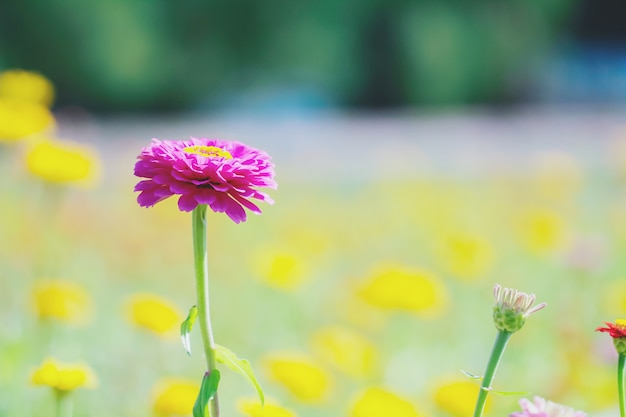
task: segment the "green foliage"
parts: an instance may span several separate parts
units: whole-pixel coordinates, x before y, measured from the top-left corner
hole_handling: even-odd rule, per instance
[[[216,345],[216,357],[217,361],[225,365],[230,369],[245,377],[256,389],[261,403],[264,404],[265,398],[264,393],[254,373],[250,364],[246,359],[242,359],[238,357],[230,350],[220,345]]]
[[[336,2],[332,0],[298,3],[278,1],[271,5],[248,0],[235,3],[222,0],[209,2],[133,1],[119,0],[84,2],[73,0],[54,0],[32,3],[11,0],[4,2],[0,20],[0,68],[17,67],[38,70],[53,80],[59,91],[59,103],[84,105],[92,109],[108,111],[184,110],[200,103],[219,105],[227,97],[249,94],[256,90],[283,88],[309,88],[333,102],[347,105],[366,106],[437,105],[487,101],[507,94],[508,82],[559,34],[573,5],[565,0],[501,3],[496,6],[486,1],[465,2],[399,1]],[[517,28],[523,28],[525,35],[521,37]]]
[[[197,306],[193,305],[190,309],[187,318],[181,323],[180,330],[181,337],[183,345],[186,351],[189,356],[191,355],[190,333],[195,322],[198,314],[197,310]]]
[[[193,417],[210,417],[207,407],[210,400],[214,398],[217,392],[220,378],[219,370],[215,369],[209,373],[205,373],[202,381],[199,393],[193,408]]]
[[[482,389],[498,395],[505,396],[526,396],[531,394],[530,392],[524,391],[504,391],[496,390],[492,388],[482,388]]]
[[[478,380],[482,380],[483,377],[478,375],[473,374],[469,372],[462,370],[460,371],[466,376],[472,379]]]

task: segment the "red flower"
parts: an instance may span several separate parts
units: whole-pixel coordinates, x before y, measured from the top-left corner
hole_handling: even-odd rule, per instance
[[[600,327],[596,328],[596,331],[604,332],[609,333],[610,336],[615,339],[618,338],[626,338],[626,320],[622,319],[618,319],[615,323],[605,322],[607,327]]]

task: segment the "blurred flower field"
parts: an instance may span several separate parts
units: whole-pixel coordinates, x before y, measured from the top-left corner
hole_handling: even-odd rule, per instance
[[[529,392],[598,415],[617,412],[612,341],[593,331],[600,323],[626,316],[626,193],[626,136],[615,116],[493,116],[478,114],[469,116],[375,117],[328,116],[310,120],[264,120],[247,117],[112,120],[62,116],[47,131],[9,136],[23,128],[0,118],[1,143],[0,290],[0,417],[50,414],[54,396],[40,385],[68,384],[76,388],[74,409],[77,416],[189,416],[198,391],[203,360],[199,333],[192,333],[192,356],[187,356],[180,342],[179,325],[195,302],[189,214],[180,212],[173,197],[149,209],[137,206],[132,169],[138,152],[151,138],[174,139],[202,136],[244,141],[273,155],[279,189],[270,193],[276,203],[239,225],[212,211],[208,217],[209,267],[215,340],[250,360],[269,400],[261,410],[254,387],[236,375],[223,372],[219,398],[223,416],[282,417],[344,416],[461,417],[472,414],[479,384],[462,373],[482,374],[495,332],[491,317],[494,283],[534,293],[547,305],[511,341],[493,386],[496,390]],[[505,415],[518,409],[519,396],[490,396],[486,415]],[[0,96],[0,114],[15,103]]]

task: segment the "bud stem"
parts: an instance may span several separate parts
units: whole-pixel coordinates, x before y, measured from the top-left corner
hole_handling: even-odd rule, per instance
[[[56,411],[56,417],[73,417],[73,405],[70,391],[66,391],[55,389]]]
[[[626,398],[625,400],[624,381],[624,371],[626,360],[626,355],[620,353],[618,357],[618,366],[617,370],[618,386],[619,403],[620,411],[620,417],[626,417],[625,410],[625,406]]]
[[[206,362],[209,375],[216,368],[215,345],[211,325],[209,305],[208,268],[207,243],[207,232],[206,217],[207,205],[200,204],[192,211],[193,240],[195,269],[198,317],[198,324],[201,331]],[[208,407],[210,417],[219,417],[219,411],[217,393],[209,402]]]
[[[489,360],[487,365],[478,396],[474,412],[473,417],[482,417],[488,393],[491,388],[491,384],[493,380],[500,361],[503,355],[506,346],[512,334],[510,331],[499,330],[491,352]]]

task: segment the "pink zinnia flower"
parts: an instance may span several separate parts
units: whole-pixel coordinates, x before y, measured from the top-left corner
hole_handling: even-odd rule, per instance
[[[272,204],[273,200],[267,195],[257,190],[258,187],[276,188],[273,167],[269,156],[264,152],[247,146],[241,143],[193,137],[186,141],[163,141],[153,138],[153,143],[142,150],[134,169],[134,175],[148,179],[139,182],[135,187],[135,191],[140,191],[137,200],[140,206],[149,207],[175,194],[180,195],[178,202],[179,210],[190,212],[200,204],[207,204],[214,212],[225,212],[236,224],[246,220],[246,213],[244,207],[259,215],[262,211],[248,199],[252,198]]]
[[[519,401],[522,411],[509,414],[509,417],[586,417],[586,413],[575,410],[572,408],[548,401],[540,397],[534,396],[534,403],[527,399],[522,399]]]

